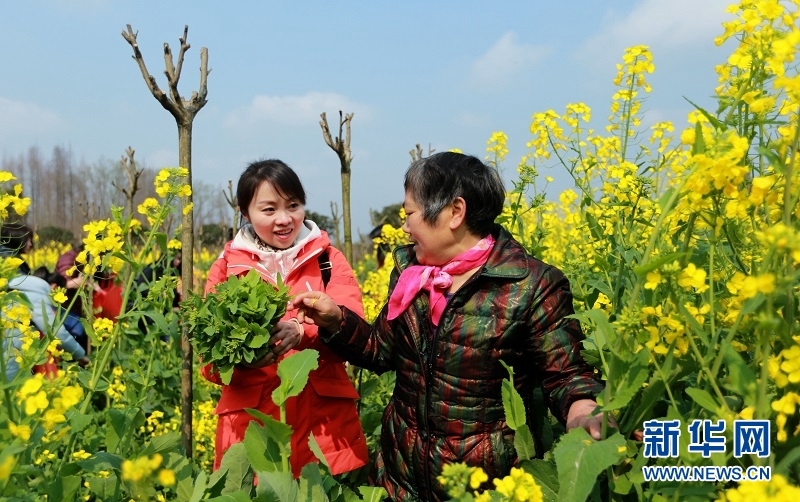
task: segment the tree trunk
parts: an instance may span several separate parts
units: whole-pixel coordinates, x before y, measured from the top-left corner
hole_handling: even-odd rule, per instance
[[[192,410],[193,392],[193,349],[191,343],[191,334],[183,323],[181,333],[182,364],[181,369],[181,382],[182,438],[183,448],[188,458],[193,457]],[[181,272],[182,288],[181,295],[183,299],[188,298],[194,288],[193,279],[193,251],[194,247],[193,222],[193,211],[184,211],[182,218],[182,230],[181,234],[182,252]],[[192,185],[191,155],[192,121],[178,123],[179,151],[179,166],[188,169],[187,184]],[[188,207],[192,202],[192,193],[182,198],[182,208]]]
[[[350,264],[354,266],[353,259],[352,233],[351,226],[351,209],[350,198],[351,186],[350,182],[351,176],[350,162],[341,158],[342,207],[343,211],[344,237],[344,253]]]

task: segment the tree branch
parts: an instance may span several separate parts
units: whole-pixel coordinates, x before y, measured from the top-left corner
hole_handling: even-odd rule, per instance
[[[122,36],[131,46],[134,53],[132,57],[137,63],[145,81],[152,94],[163,107],[175,116],[177,111],[174,105],[163,91],[159,87],[154,77],[148,71],[145,64],[144,59],[138,47],[137,38],[138,32],[133,31],[131,25],[127,24],[127,31],[122,31]]]
[[[178,86],[186,53],[191,46],[187,41],[188,35],[188,25],[185,25],[183,35],[179,40],[181,44],[177,59],[177,66],[174,61],[172,51],[168,43],[164,43],[163,54],[164,52],[165,69],[164,73],[167,79],[169,91],[169,95],[160,89],[155,79],[148,71],[136,40],[138,33],[133,31],[130,25],[126,25],[128,30],[122,32],[123,38],[133,47],[134,57],[151,92],[163,107],[172,114],[179,123],[190,124],[194,116],[207,102],[207,81],[210,71],[208,67],[208,51],[206,47],[201,48],[200,84],[199,91],[192,92],[190,99],[186,100],[181,97]]]
[[[346,114],[343,119],[341,109],[339,112],[340,116],[339,131],[338,136],[334,139],[331,135],[325,112],[321,113],[321,119],[320,124],[325,142],[339,157],[343,173],[348,170],[352,160],[352,156],[350,148],[350,143],[351,121],[354,115],[353,113]]]
[[[188,33],[188,25],[185,25],[184,30],[183,36],[179,40],[181,44],[178,60],[177,68],[175,76],[175,87],[177,91],[178,80],[180,79],[185,54],[191,46],[187,43]]]

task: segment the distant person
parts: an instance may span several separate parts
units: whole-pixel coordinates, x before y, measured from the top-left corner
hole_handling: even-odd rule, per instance
[[[81,243],[60,255],[55,266],[54,272],[64,278],[67,300],[66,305],[69,305],[70,312],[79,318],[83,317],[83,309],[82,300],[78,293],[79,288],[83,285],[85,279],[82,274],[82,267],[78,265],[76,259],[79,253],[83,251],[84,245]]]
[[[59,315],[64,315],[63,326],[78,342],[85,351],[88,351],[88,336],[82,323],[79,317],[62,306],[58,306]],[[52,289],[59,287],[66,288],[66,281],[63,276],[55,272],[50,272],[46,266],[40,266],[30,274],[47,281]]]
[[[69,311],[82,318],[98,317],[110,319],[115,322],[122,310],[123,287],[118,281],[116,275],[112,272],[104,270],[97,270],[92,277],[87,277],[83,272],[83,266],[77,262],[77,257],[84,249],[83,243],[66,252],[58,258],[55,270],[65,278],[68,301],[73,303]],[[86,282],[92,289],[92,312],[87,312],[78,291]]]
[[[51,288],[49,283],[42,279],[27,273],[31,269],[26,265],[20,267],[20,273],[9,281],[8,287],[23,294],[29,302],[33,326],[43,334],[49,333],[57,316],[56,307],[50,298]],[[33,232],[26,225],[6,223],[0,229],[0,256],[13,257],[18,257],[26,253],[31,249]],[[22,346],[22,334],[17,328],[5,333],[3,352],[6,370],[5,374],[6,382],[12,379],[19,373],[20,368],[12,349],[21,350]],[[53,335],[59,340],[61,348],[71,356],[79,365],[84,366],[90,362],[85,351],[73,337],[64,327],[60,326]]]

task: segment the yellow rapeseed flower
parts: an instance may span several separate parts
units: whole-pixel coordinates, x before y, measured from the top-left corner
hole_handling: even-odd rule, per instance
[[[161,485],[166,487],[175,485],[176,479],[175,472],[171,469],[163,469],[159,471],[158,477],[158,481]]]
[[[161,464],[162,460],[162,456],[160,454],[156,454],[151,458],[146,456],[140,457],[133,461],[127,459],[123,461],[121,466],[122,476],[122,480],[127,481],[131,481],[135,483],[143,480],[150,476]]]
[[[470,475],[470,486],[473,490],[479,488],[484,482],[488,481],[488,475],[480,468],[476,468]]]
[[[780,474],[774,473],[769,481],[744,481],[734,488],[729,489],[722,493],[718,500],[726,502],[749,502],[758,501],[795,502],[800,496],[800,488],[789,484],[788,480]]]
[[[46,393],[43,391],[39,391],[39,392],[25,399],[25,413],[29,416],[47,408],[49,404]]]
[[[707,274],[705,270],[697,268],[693,263],[689,263],[683,271],[679,275],[678,280],[678,284],[686,290],[694,289],[699,293],[705,292],[708,288],[706,281]]]
[[[9,455],[4,458],[0,463],[0,481],[4,482],[9,479],[13,470],[15,462],[14,457]]]
[[[506,497],[506,500],[524,502],[540,502],[544,499],[541,489],[535,481],[532,475],[518,468],[515,467],[511,469],[510,475],[500,479],[494,479],[493,482],[495,484],[497,492]]]
[[[656,270],[646,273],[646,281],[643,288],[648,289],[655,290],[658,285],[664,281],[660,273]]]
[[[43,383],[43,379],[38,375],[31,378],[27,379],[17,393],[18,397],[23,400],[27,397],[36,393],[41,389]]]
[[[61,304],[65,303],[68,299],[65,293],[65,289],[63,288],[58,288],[53,291],[52,298],[53,301],[59,304]]]
[[[31,427],[26,425],[17,425],[13,422],[9,421],[9,430],[13,436],[22,440],[23,441],[27,441],[30,439],[32,432]]]
[[[64,414],[60,413],[56,410],[52,409],[48,409],[41,418],[41,422],[44,428],[49,431],[52,430],[59,424],[66,422],[66,418]]]

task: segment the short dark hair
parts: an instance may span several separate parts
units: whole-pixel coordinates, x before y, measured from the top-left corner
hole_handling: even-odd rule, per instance
[[[505,197],[505,190],[499,174],[496,169],[487,165],[474,156],[451,152],[441,152],[414,162],[410,165],[405,175],[404,188],[420,206],[423,220],[432,225],[443,209],[458,197],[462,197],[466,203],[466,213],[465,222],[468,230],[481,237],[488,235],[493,228],[495,219],[502,213]]]
[[[26,225],[19,223],[4,223],[0,229],[0,245],[13,253],[14,256],[21,254],[25,249],[27,242],[33,238],[33,231]]]
[[[269,159],[256,161],[248,165],[240,177],[237,186],[237,200],[240,212],[246,216],[250,204],[259,185],[265,181],[269,182],[279,195],[289,200],[295,200],[304,205],[306,204],[306,194],[297,174],[286,164],[282,161],[277,159]]]

